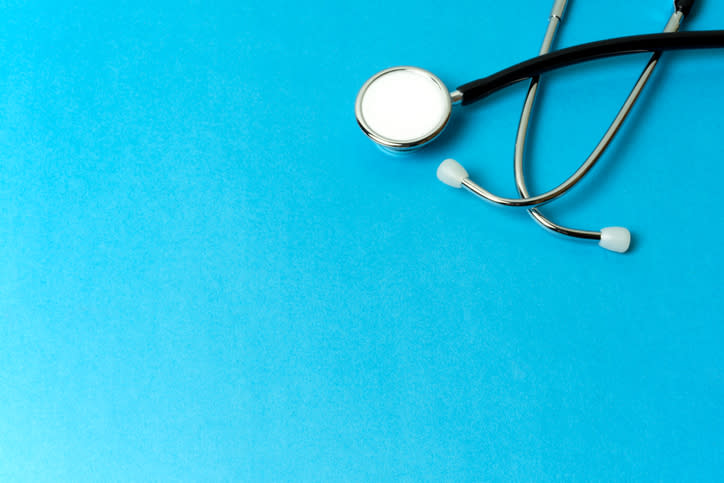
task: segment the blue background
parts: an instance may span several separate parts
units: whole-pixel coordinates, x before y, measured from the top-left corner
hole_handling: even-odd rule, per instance
[[[361,83],[381,68],[407,63],[432,70],[451,88],[537,54],[552,1],[458,2],[369,1],[349,3],[219,1],[4,2],[0,14],[0,480],[471,481],[536,480],[720,480],[724,478],[724,315],[721,189],[724,52],[668,53],[622,132],[589,179],[544,211],[558,221],[584,229],[623,224],[635,237],[631,253],[620,255],[551,235],[535,225],[524,212],[495,207],[438,183],[434,172],[441,159],[455,157],[486,187],[513,196],[512,143],[526,85],[517,85],[474,107],[456,109],[451,126],[433,146],[411,157],[387,157],[362,135],[353,116],[354,99]],[[540,192],[560,182],[589,154],[649,57],[639,55],[572,67],[545,77],[528,152],[531,191]],[[622,35],[660,31],[673,9],[667,0],[587,2],[571,0],[557,47]],[[705,0],[683,27],[688,30],[723,28],[724,4]]]

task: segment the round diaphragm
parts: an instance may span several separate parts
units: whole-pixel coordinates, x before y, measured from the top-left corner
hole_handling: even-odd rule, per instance
[[[416,149],[435,139],[444,129],[451,115],[452,105],[450,93],[440,79],[428,71],[415,67],[402,66],[386,69],[376,74],[363,85],[358,94],[355,107],[356,117],[359,125],[367,136],[384,149],[395,152],[402,152]]]

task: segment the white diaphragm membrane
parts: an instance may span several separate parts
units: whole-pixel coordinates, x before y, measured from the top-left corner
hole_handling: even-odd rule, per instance
[[[442,82],[430,72],[414,67],[395,67],[378,73],[363,86],[357,97],[356,110],[357,119],[364,132],[375,142],[386,148],[404,150],[416,148],[435,138],[444,128],[450,116],[452,104],[449,92]]]

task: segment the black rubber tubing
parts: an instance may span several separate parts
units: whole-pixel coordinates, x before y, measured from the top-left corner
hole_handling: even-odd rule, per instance
[[[646,52],[660,52],[674,50],[724,48],[724,29],[703,31],[650,34],[622,37],[588,43],[566,48],[530,59],[486,77],[464,84],[456,89],[462,94],[462,104],[467,105],[479,100],[497,91],[520,81],[554,70],[575,64],[607,57]]]

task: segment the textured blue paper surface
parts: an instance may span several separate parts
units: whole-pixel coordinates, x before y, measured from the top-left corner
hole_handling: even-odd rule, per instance
[[[504,481],[599,480],[711,481],[724,479],[724,314],[721,189],[723,173],[724,51],[667,53],[615,144],[583,184],[543,210],[557,221],[576,227],[628,226],[634,237],[632,252],[621,256],[546,233],[523,212],[493,206],[437,182],[434,171],[442,158],[455,157],[485,186],[503,195],[514,195],[512,159],[515,132],[526,85],[517,85],[475,106],[456,109],[450,127],[433,146],[411,157],[387,157],[363,136],[354,119],[354,99],[361,84],[379,69],[402,64],[426,67],[451,88],[537,54],[552,2],[394,2],[377,0],[347,4],[243,1],[1,2],[0,14],[0,481]],[[531,192],[541,192],[559,183],[588,155],[624,99],[649,56],[637,55],[571,67],[544,77],[527,154]],[[630,34],[659,32],[673,9],[668,0],[590,2],[571,0],[556,47]],[[724,29],[724,5],[703,0],[683,29]]]

